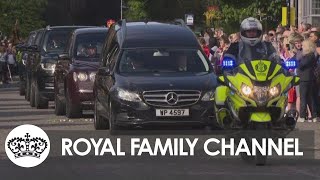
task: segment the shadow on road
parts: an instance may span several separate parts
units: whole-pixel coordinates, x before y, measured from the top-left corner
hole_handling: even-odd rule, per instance
[[[30,116],[39,115],[50,115],[53,113],[50,111],[34,111],[30,112],[24,111],[23,112],[19,111],[14,111],[9,112],[0,112],[0,117],[4,118],[5,117],[11,117],[15,116],[14,117],[25,116],[32,115]]]
[[[49,127],[56,127],[71,126],[75,126],[86,125],[89,123],[76,123],[72,122],[74,123],[65,123],[49,124],[50,123],[46,124],[34,124],[37,126],[42,128]],[[0,125],[0,130],[3,129],[11,129],[11,130],[15,128],[16,127],[18,126],[16,125]]]

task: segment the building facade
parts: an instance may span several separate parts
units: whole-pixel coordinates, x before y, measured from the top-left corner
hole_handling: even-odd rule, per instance
[[[298,0],[295,2],[297,6],[296,6],[298,13],[297,18],[298,16],[298,24],[303,23],[309,23],[313,25],[314,26],[320,26],[320,0]]]

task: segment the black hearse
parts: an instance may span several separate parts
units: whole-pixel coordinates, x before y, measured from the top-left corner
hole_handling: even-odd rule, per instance
[[[192,125],[190,126],[209,125],[213,122],[214,111],[213,104],[213,99],[214,91],[217,85],[216,77],[208,60],[192,31],[181,21],[176,21],[172,23],[148,22],[126,22],[125,19],[114,24],[108,31],[102,54],[101,65],[96,75],[94,86],[95,105],[94,110],[94,124],[96,129],[107,129],[114,130],[122,126],[131,127],[149,125],[169,125],[174,124],[183,126]]]

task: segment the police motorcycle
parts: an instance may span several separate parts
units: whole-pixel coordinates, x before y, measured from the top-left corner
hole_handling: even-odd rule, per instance
[[[289,69],[295,69],[297,66],[297,60],[291,59],[282,64],[266,59],[262,59],[247,61],[237,65],[235,60],[229,57],[225,57],[222,62],[222,74],[217,78],[221,85],[216,88],[215,99],[216,120],[220,127],[225,130],[237,130],[242,137],[249,139],[255,138],[259,139],[273,137],[273,138],[284,137],[294,130],[299,113],[295,110],[286,111],[287,101],[287,92],[294,86],[298,85],[300,79],[289,72]],[[257,165],[266,165],[267,156],[257,153],[256,156],[249,156],[245,153],[240,153],[243,160],[255,163]],[[253,133],[242,133],[246,131],[255,132]]]

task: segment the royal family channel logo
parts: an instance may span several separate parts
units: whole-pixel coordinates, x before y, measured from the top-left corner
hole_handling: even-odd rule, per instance
[[[5,150],[8,157],[13,163],[21,167],[28,168],[34,167],[39,165],[46,159],[49,154],[50,150],[50,141],[46,133],[40,128],[36,126],[32,125],[21,125],[12,130],[7,137],[5,143]]]

